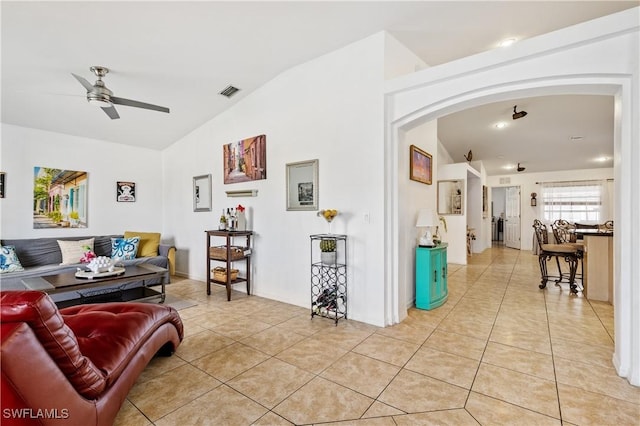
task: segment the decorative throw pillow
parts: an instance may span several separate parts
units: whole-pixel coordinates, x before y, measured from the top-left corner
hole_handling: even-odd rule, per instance
[[[138,247],[140,241],[140,237],[136,237],[126,238],[112,238],[112,248],[111,257],[114,259],[126,260],[130,260],[135,258],[137,253]]]
[[[0,273],[5,273],[12,272],[23,271],[24,269],[19,260],[15,251],[15,246],[0,246]]]
[[[158,255],[161,235],[160,233],[151,233],[139,232],[125,231],[124,238],[131,238],[135,236],[141,237],[139,243],[137,257],[154,257]]]
[[[62,265],[81,263],[81,260],[87,251],[93,251],[94,247],[94,238],[90,238],[88,239],[72,241],[74,240],[57,240],[62,256]]]

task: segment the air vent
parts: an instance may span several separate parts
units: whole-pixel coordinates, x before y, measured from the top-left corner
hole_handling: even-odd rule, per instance
[[[219,93],[219,94],[229,98],[231,97],[239,91],[240,89],[237,88],[231,85],[229,85],[220,92]]]
[[[499,183],[502,184],[510,184],[510,177],[503,177],[499,179]]]

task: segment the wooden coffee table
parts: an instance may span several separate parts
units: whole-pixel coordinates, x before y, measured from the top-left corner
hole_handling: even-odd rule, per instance
[[[133,266],[126,266],[123,274],[106,277],[89,279],[76,277],[75,271],[46,276],[22,279],[22,282],[27,289],[44,291],[48,294],[55,294],[77,292],[81,297],[55,302],[59,308],[89,303],[113,301],[142,301],[156,298],[160,298],[160,304],[165,301],[165,285],[169,280],[169,274],[167,269],[149,264],[142,264]],[[161,292],[147,286],[146,281],[152,279],[161,279]],[[138,287],[126,289],[117,286],[118,284],[123,285],[143,280],[143,285]],[[81,290],[92,290],[84,293],[80,293]]]

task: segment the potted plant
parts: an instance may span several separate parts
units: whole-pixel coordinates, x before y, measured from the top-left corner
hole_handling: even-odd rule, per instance
[[[77,227],[79,223],[79,213],[76,211],[72,211],[69,215],[69,217],[71,224],[72,227]]]
[[[336,263],[336,239],[320,239],[321,258],[321,262],[326,265],[332,265]]]

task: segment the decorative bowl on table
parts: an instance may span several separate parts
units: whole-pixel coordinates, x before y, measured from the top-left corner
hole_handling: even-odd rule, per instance
[[[96,274],[106,272],[113,272],[115,265],[112,259],[108,257],[104,256],[98,256],[90,261],[90,262],[87,266],[87,268]]]

